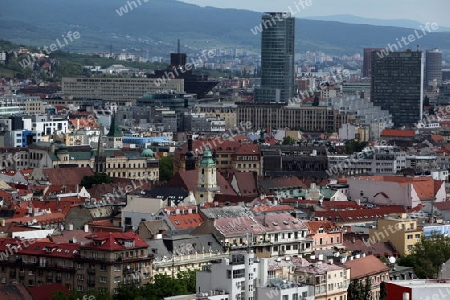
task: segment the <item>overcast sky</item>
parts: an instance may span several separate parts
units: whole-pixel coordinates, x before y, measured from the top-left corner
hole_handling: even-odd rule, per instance
[[[349,14],[362,17],[382,19],[408,19],[418,21],[423,23],[430,22],[435,22],[442,26],[450,27],[450,0],[310,0],[313,4],[300,10],[295,17],[323,16],[341,14]],[[261,12],[270,11],[289,11],[289,6],[296,12],[295,5],[300,0],[179,0],[185,2],[195,4],[202,6],[211,6],[223,8],[235,8],[244,9]]]

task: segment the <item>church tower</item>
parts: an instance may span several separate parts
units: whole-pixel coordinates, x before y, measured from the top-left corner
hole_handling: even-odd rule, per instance
[[[195,192],[195,196],[197,203],[206,202],[213,202],[214,197],[217,192],[219,192],[219,189],[217,185],[216,170],[216,165],[212,157],[212,154],[209,148],[206,148],[199,165],[197,186]]]
[[[97,151],[94,162],[94,172],[100,174],[106,173],[106,157],[104,152],[103,141],[103,126],[101,126],[100,129],[100,133],[98,143]]]
[[[111,149],[121,149],[123,146],[122,137],[122,133],[116,123],[116,119],[115,112],[112,116],[110,129],[107,136],[107,147]]]
[[[185,170],[187,171],[196,169],[196,159],[195,155],[193,151],[193,141],[192,136],[190,133],[188,136],[188,150],[185,155]]]

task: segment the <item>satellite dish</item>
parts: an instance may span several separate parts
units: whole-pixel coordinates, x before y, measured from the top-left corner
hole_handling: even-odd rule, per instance
[[[395,264],[396,260],[396,258],[394,257],[389,257],[389,261],[391,264]]]

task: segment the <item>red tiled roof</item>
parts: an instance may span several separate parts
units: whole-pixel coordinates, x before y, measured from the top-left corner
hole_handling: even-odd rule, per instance
[[[75,168],[52,168],[42,169],[49,182],[54,185],[66,185],[64,186],[73,185],[81,184],[80,183],[84,176],[93,176],[94,174],[91,168],[87,167],[79,167]]]
[[[64,110],[69,110],[69,107],[61,105],[55,105],[53,106],[57,111]]]
[[[434,142],[439,143],[443,141],[444,141],[444,139],[442,135],[432,135],[431,138]]]
[[[204,140],[199,139],[193,140],[192,148],[195,153],[199,152],[202,153],[205,147],[209,147],[212,152],[221,153],[233,153],[238,150],[241,145],[238,141],[234,141],[224,140],[221,137],[216,139]],[[188,145],[186,141],[179,149],[178,147],[176,151],[183,154],[187,152],[188,148]]]
[[[76,119],[71,119],[69,120],[75,128],[80,129],[88,127],[91,128],[99,128],[98,124],[96,123],[94,118],[74,118]]]
[[[30,243],[29,247],[22,247],[17,251],[21,254],[31,255],[39,257],[43,256],[52,257],[57,257],[73,259],[79,252],[80,246],[76,244],[56,244],[52,242],[47,242],[37,241],[34,243]],[[0,249],[8,248],[7,244],[13,244],[12,239],[7,239],[9,240],[0,242]],[[25,246],[25,243],[20,240],[16,240],[16,243]]]
[[[389,129],[385,129],[381,132],[380,136],[387,137],[409,137],[413,138],[415,135],[415,131],[413,130],[407,130]]]
[[[344,235],[344,240],[343,245],[347,249],[351,251],[362,251],[367,254],[372,254],[378,257],[386,257],[393,256],[398,254],[392,245],[388,242],[379,242],[372,244],[368,242],[369,234],[362,234],[348,233]]]
[[[91,226],[114,226],[114,225],[111,221],[107,220],[97,220],[99,221],[94,221],[87,223]]]
[[[244,145],[240,146],[238,150],[235,153],[235,155],[258,155],[260,154],[260,150],[259,145],[255,144],[250,144],[248,145]]]
[[[81,203],[83,203],[86,198],[82,197],[78,198],[79,197],[67,197],[65,198],[61,198],[61,200],[57,201],[56,199],[51,201],[31,201],[32,208],[39,208],[39,210],[50,209],[51,212],[60,212],[65,215],[70,211],[71,207],[79,205]]]
[[[29,169],[23,169],[19,171],[26,180],[28,180],[28,179],[31,175],[33,171],[33,169],[31,168]]]
[[[434,203],[434,206],[441,211],[443,211],[450,210],[450,201],[447,201],[443,202],[438,202]]]
[[[131,186],[134,192],[137,192],[145,190],[150,190],[151,186],[150,182],[145,180],[136,180],[121,178],[113,178],[113,184],[94,184],[88,191],[92,198],[101,199],[103,195],[108,194],[112,194],[118,196],[125,195],[125,190]]]
[[[85,236],[92,232],[87,232],[87,233],[83,230],[65,230],[61,232],[61,235],[55,235],[50,236],[51,241],[57,244],[67,244],[72,242],[77,244],[81,244],[83,242],[90,242],[90,240],[85,238],[87,237]]]
[[[34,300],[44,300],[53,299],[54,293],[59,292],[65,293],[69,299],[70,290],[66,287],[61,284],[57,283],[52,284],[40,286],[32,286],[28,287],[28,291],[33,295]]]
[[[320,228],[322,228],[328,233],[331,229],[340,228],[340,226],[327,220],[322,220],[324,221],[310,221],[303,223],[307,226],[311,233],[317,233]]]
[[[345,210],[350,208],[355,209],[362,209],[366,207],[359,205],[354,201],[323,201],[322,203],[322,207],[329,210],[333,210],[338,209]]]
[[[148,247],[147,243],[141,239],[139,235],[133,232],[101,232],[101,231],[89,235],[85,237],[93,241],[80,247],[85,248],[110,251],[132,249],[145,247]],[[129,242],[135,241],[133,246],[126,246],[122,243],[126,241]]]
[[[351,279],[359,279],[364,278],[367,276],[371,276],[377,274],[386,272],[391,269],[383,263],[378,258],[373,255],[368,256],[364,257],[345,262],[344,265],[351,268]]]
[[[365,222],[372,221],[383,218],[388,215],[394,213],[402,213],[406,212],[404,206],[399,205],[391,206],[382,206],[374,208],[347,210],[337,211],[316,211],[315,214],[316,217],[322,217],[326,220],[328,219],[334,222]]]
[[[257,196],[258,194],[256,173],[250,172],[235,172],[234,175],[237,184],[239,189],[240,195],[245,196]]]
[[[8,219],[5,220],[6,223],[12,223],[12,222],[25,224],[30,223],[34,220],[36,220],[37,224],[46,225],[51,224],[60,223],[64,222],[65,218],[65,215],[61,213],[57,212],[55,213],[45,214],[37,216],[31,217],[23,217]]]
[[[197,212],[197,206],[178,206],[180,207],[163,208],[164,212],[165,212],[173,227],[178,230],[183,229],[188,229],[195,228],[201,225],[204,221],[204,220],[199,212]],[[190,210],[193,212],[189,213],[189,211]]]

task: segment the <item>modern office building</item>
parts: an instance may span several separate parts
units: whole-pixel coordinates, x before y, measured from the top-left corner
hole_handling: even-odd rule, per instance
[[[261,64],[261,87],[255,90],[255,102],[265,103],[276,102],[288,102],[294,95],[294,54],[295,32],[295,18],[288,13],[272,12],[265,13],[262,17]]]
[[[442,82],[442,66],[443,56],[442,52],[438,49],[434,49],[426,51],[425,74],[424,73],[425,80],[424,84],[425,87],[437,85],[438,87]]]
[[[166,107],[174,111],[178,114],[183,112],[187,109],[192,107],[195,105],[196,101],[195,95],[190,94],[178,93],[146,93],[137,99],[137,106],[154,107]]]
[[[367,98],[361,98],[354,96],[347,96],[345,97],[341,97],[333,98],[328,100],[328,106],[333,108],[334,110],[338,110],[340,114],[352,114],[355,116],[356,124],[367,126],[370,126],[370,124],[384,122],[387,128],[393,126],[392,120],[392,116],[387,110],[383,110],[376,106]]]
[[[74,98],[89,99],[98,99],[117,102],[121,105],[125,105],[129,103],[136,103],[136,99],[143,97],[144,94],[149,93],[157,93],[167,91],[174,91],[177,93],[184,93],[184,79],[174,79],[168,80],[162,83],[158,83],[157,78],[76,78],[62,77],[62,94],[65,96],[69,96]]]
[[[401,52],[391,52],[387,55],[380,55],[380,52],[372,52],[371,100],[375,106],[379,106],[383,110],[387,110],[392,114],[394,126],[398,127],[405,126],[413,126],[422,118],[423,110],[423,90],[424,54],[422,51],[414,51],[409,50]]]
[[[196,68],[197,62],[193,57],[189,62],[186,53],[180,53],[180,40],[178,40],[178,49],[177,53],[171,53],[171,61],[170,66],[163,70],[155,70],[154,74],[148,74],[148,78],[156,78],[160,82],[166,82],[173,78],[184,80],[184,88],[186,93],[193,94],[199,99],[205,98],[210,91],[220,82],[218,81],[209,79],[207,75],[193,73],[192,67]],[[198,57],[198,63],[202,64],[208,60],[203,55],[204,62]],[[208,58],[211,55],[208,51]]]
[[[253,130],[266,129],[290,128],[292,130],[301,130],[307,132],[321,132],[328,131],[335,132],[344,124],[350,122],[355,122],[355,116],[352,114],[341,114],[336,110],[331,107],[321,106],[289,106],[282,103],[262,103],[259,105],[247,102],[238,102],[236,112],[238,125],[249,121]]]
[[[363,77],[368,78],[371,76],[372,60],[371,61],[372,53],[372,52],[376,52],[384,49],[380,48],[364,48],[363,65]]]
[[[357,92],[369,92],[371,88],[370,83],[371,82],[344,82],[342,85],[342,92],[345,94],[354,94]]]

